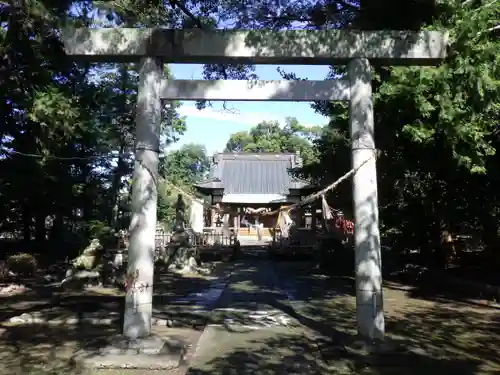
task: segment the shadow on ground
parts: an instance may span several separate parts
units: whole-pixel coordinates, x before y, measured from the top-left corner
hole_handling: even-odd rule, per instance
[[[116,337],[121,331],[124,299],[123,293],[116,289],[99,288],[87,290],[64,290],[40,286],[14,296],[0,297],[0,374],[68,374],[78,374],[83,370],[69,360],[81,350],[89,351],[95,350]],[[185,326],[192,328],[195,318],[189,314],[185,314],[185,308],[180,308],[183,299],[192,295],[198,296],[213,287],[214,283],[219,285],[224,282],[228,269],[216,269],[209,277],[158,272],[156,276],[156,286],[153,304],[154,318],[161,319],[164,314],[174,312],[179,307],[179,314],[183,313]],[[25,325],[9,323],[9,318],[25,313],[33,317],[60,322],[56,324],[29,324]],[[153,327],[154,331],[176,329],[163,326]],[[190,308],[197,308],[192,298]],[[209,302],[197,300],[204,306]],[[72,324],[65,324],[68,319],[72,319]],[[102,319],[106,319],[105,323],[97,324]],[[94,323],[89,323],[89,319],[93,319]]]
[[[313,374],[431,374],[486,375],[500,373],[500,318],[498,310],[484,306],[477,306],[444,298],[436,299],[417,298],[404,288],[385,288],[386,327],[388,347],[386,351],[369,352],[359,347],[356,335],[354,281],[347,277],[328,277],[311,269],[309,264],[288,264],[282,263],[278,272],[281,282],[286,279],[285,274],[293,275],[295,293],[292,299],[277,298],[268,300],[273,308],[280,310],[298,321],[305,330],[293,335],[293,329],[274,330],[271,336],[254,337],[255,333],[234,333],[225,328],[226,332],[217,337],[233,337],[233,345],[226,347],[213,342],[210,350],[214,353],[211,358],[190,368],[189,375],[222,374]],[[241,288],[241,293],[252,293],[262,286],[248,284]],[[250,268],[244,272],[254,272]],[[237,335],[247,335],[239,339]]]
[[[82,290],[64,288],[39,284],[41,285],[33,285],[24,292],[16,295],[0,297],[0,322],[6,322],[12,317],[26,313],[52,320],[58,320],[70,318],[82,319],[87,318],[112,318],[117,324],[121,325],[121,317],[124,307],[124,292],[116,288],[99,287]],[[188,304],[194,308],[198,307],[203,308],[208,304],[214,289],[220,289],[224,283],[231,266],[221,264],[215,268],[213,273],[207,276],[192,274],[182,275],[164,271],[155,273],[155,284],[153,302],[154,313],[156,318],[163,318],[162,314],[169,314],[177,308]]]
[[[261,283],[254,275],[259,269],[259,262],[250,265],[238,264],[238,281],[233,287],[233,295],[240,295],[247,301],[255,298],[255,308],[262,302],[300,322],[299,327],[281,327],[257,331],[235,332],[224,326],[218,328],[217,340],[208,339],[204,349],[208,353],[203,362],[195,362],[188,375],[247,374],[367,374],[426,374],[490,375],[500,373],[500,317],[496,309],[459,302],[444,297],[434,298],[417,297],[405,288],[394,284],[384,290],[387,338],[393,347],[386,352],[370,354],[356,347],[354,283],[350,277],[328,277],[311,267],[310,263],[280,263],[275,266],[277,277],[268,279]],[[77,374],[82,370],[72,366],[68,359],[78,350],[100,346],[106,340],[118,332],[120,325],[97,327],[80,323],[73,326],[0,326],[0,374],[36,373],[66,373]],[[65,311],[80,312],[82,317],[100,310],[108,313],[121,311],[122,297],[109,296],[62,295],[43,297],[34,292],[19,296],[2,298],[2,316],[15,313],[67,307]],[[155,302],[155,309],[173,308],[175,300],[207,288],[206,280],[186,282],[175,275],[166,275],[164,279],[163,301]],[[286,298],[272,286],[290,290]],[[185,306],[178,310],[185,314]]]
[[[403,350],[386,354],[374,355],[369,355],[362,353],[351,352],[341,344],[319,343],[310,338],[282,333],[269,338],[265,338],[247,341],[245,345],[233,347],[228,353],[223,353],[210,361],[201,366],[193,367],[188,371],[188,375],[265,374],[293,375],[304,374],[310,375],[323,374],[395,374],[439,374],[450,373],[462,375],[479,374],[495,374],[495,369],[489,371],[482,368],[482,364],[480,360],[439,358],[414,349]],[[355,339],[345,336],[343,342]]]
[[[82,325],[73,327],[63,326],[55,326],[33,325],[31,326],[1,327],[0,373],[8,375],[13,374],[79,374],[83,373],[83,369],[71,360],[75,353],[83,349],[90,350],[95,350],[106,342],[108,338],[118,333],[117,327]]]

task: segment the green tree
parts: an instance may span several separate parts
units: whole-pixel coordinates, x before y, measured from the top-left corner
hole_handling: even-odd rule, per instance
[[[131,4],[130,17],[119,20],[94,18],[95,6],[103,3],[89,1],[59,2],[56,6],[52,2],[40,1],[12,1],[0,4],[0,17],[3,26],[0,30],[0,49],[2,53],[0,101],[2,124],[0,128],[0,167],[2,182],[0,189],[1,212],[0,229],[16,232],[21,231],[26,241],[34,236],[39,240],[46,239],[46,218],[53,217],[52,237],[62,240],[70,230],[79,230],[90,220],[107,221],[112,224],[116,219],[116,203],[129,173],[134,134],[136,75],[133,65],[75,63],[64,54],[58,31],[64,26],[88,26],[92,24],[124,24],[134,18],[137,23],[147,12],[139,10],[140,4]],[[176,141],[185,128],[185,121],[177,114],[178,102],[170,102],[165,105],[162,141],[164,147]],[[149,16],[179,19],[179,11],[163,6],[164,12],[149,11]]]
[[[133,166],[133,157],[136,123],[135,118],[138,78],[135,64],[124,64],[116,65],[105,65],[99,75],[99,88],[103,105],[100,112],[100,116],[96,119],[99,123],[99,131],[110,155],[116,154],[116,158],[112,158],[107,168],[110,173],[110,189],[109,189],[106,220],[108,225],[115,226],[117,221],[118,209],[120,205],[118,199],[120,190],[124,188],[132,172]],[[179,101],[170,101],[164,104],[162,116],[163,120],[161,124],[160,148],[164,149],[179,139],[186,129],[185,118],[179,116],[177,110],[180,105]],[[165,66],[165,77],[173,78],[167,66]]]
[[[378,160],[380,200],[382,227],[388,243],[396,240],[401,248],[420,248],[428,261],[439,253],[441,232],[481,232],[484,242],[494,248],[498,242],[498,169],[492,165],[497,164],[499,103],[498,99],[500,91],[499,41],[493,30],[499,19],[500,7],[498,3],[477,1],[440,3],[421,18],[433,28],[446,29],[450,32],[450,55],[439,67],[404,67],[375,69],[376,77],[374,84],[376,143],[382,153]],[[315,142],[320,162],[303,170],[304,175],[328,182],[344,173],[349,167],[348,119],[346,105],[334,103],[315,103],[315,109],[330,117],[331,122],[320,139]],[[400,28],[409,21],[400,16],[400,24],[393,24],[394,18],[371,19],[371,20],[373,28]],[[350,205],[349,186],[340,191],[338,205]],[[331,74],[342,74],[343,70],[336,68]],[[332,156],[336,162],[331,164]]]
[[[160,173],[166,182],[160,182],[159,194],[158,219],[163,222],[169,227],[173,224],[175,216],[175,209],[174,207],[179,191],[173,188],[172,185],[191,195],[196,195],[192,186],[195,183],[205,178],[210,168],[210,161],[204,146],[196,144],[185,144],[179,149],[168,153],[162,161],[160,168]],[[185,204],[189,205],[189,200]]]
[[[13,1],[0,6],[0,14],[3,24],[0,34],[0,48],[2,57],[0,103],[2,111],[1,144],[9,150],[14,150],[17,154],[8,153],[1,166],[5,177],[1,195],[8,203],[5,208],[4,224],[21,227],[25,239],[29,239],[33,231],[38,239],[45,238],[45,219],[48,214],[54,214],[56,228],[65,216],[71,216],[71,199],[75,173],[74,162],[50,159],[52,155],[57,154],[67,157],[80,151],[71,140],[83,136],[88,118],[84,99],[80,107],[79,102],[82,97],[82,82],[87,70],[76,66],[68,61],[54,31],[63,23],[71,2],[63,1],[56,5],[43,1],[26,2],[22,1]],[[42,158],[28,157],[27,154],[40,154]]]
[[[274,153],[289,152],[293,153],[299,151],[306,165],[316,161],[316,153],[312,146],[312,142],[321,134],[321,126],[309,127],[302,125],[294,118],[287,118],[285,126],[281,127],[279,123],[275,121],[265,121],[258,124],[249,130],[232,134],[229,139],[226,145],[225,152],[269,152]]]
[[[377,146],[383,151],[378,161],[381,213],[384,233],[405,247],[419,247],[431,253],[443,228],[461,227],[481,232],[484,242],[493,250],[497,243],[500,181],[498,169],[498,51],[499,2],[483,1],[387,0],[351,2],[340,0],[318,1],[204,1],[196,0],[161,2],[149,0],[77,1],[50,2],[46,0],[11,1],[0,4],[1,30],[0,103],[2,122],[0,129],[0,179],[1,225],[23,232],[25,238],[45,238],[45,217],[53,215],[57,235],[79,227],[82,221],[110,220],[110,210],[116,205],[117,187],[127,179],[131,159],[127,154],[120,164],[121,148],[132,151],[135,67],[71,62],[64,54],[58,31],[64,26],[163,26],[177,28],[211,28],[220,26],[245,29],[329,29],[333,28],[394,29],[444,28],[450,31],[451,45],[449,57],[438,68],[376,68],[374,85]],[[331,119],[327,128],[310,130],[289,124],[282,129],[273,123],[260,124],[251,132],[233,135],[228,143],[228,151],[300,151],[307,163],[302,174],[329,183],[349,169],[350,158],[346,106],[333,103],[315,103],[314,108]],[[251,65],[205,65],[204,77],[210,79],[257,78]],[[168,106],[163,137],[165,143],[176,140],[182,131],[182,120],[176,112],[176,102]],[[338,199],[350,205],[348,184],[339,189]],[[334,67],[330,79],[345,73],[342,67]],[[294,78],[292,73],[281,72],[286,78]],[[99,19],[92,16],[98,8]]]

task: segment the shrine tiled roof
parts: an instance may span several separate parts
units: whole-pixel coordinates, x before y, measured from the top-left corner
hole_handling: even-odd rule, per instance
[[[214,155],[214,166],[208,179],[197,184],[196,187],[204,189],[224,188],[224,194],[280,194],[285,195],[289,194],[289,189],[301,189],[309,185],[307,182],[296,178],[292,175],[292,169],[301,166],[301,160],[299,155],[291,153],[279,153],[275,154],[267,153],[222,153]]]

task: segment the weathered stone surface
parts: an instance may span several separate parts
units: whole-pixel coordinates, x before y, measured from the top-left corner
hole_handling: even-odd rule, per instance
[[[174,97],[178,100],[219,100],[219,98],[230,98],[235,101],[265,101],[269,100],[276,101],[342,101],[349,100],[350,94],[348,81],[340,80],[300,81],[259,80],[255,81],[231,80],[164,80],[162,83],[161,94],[163,99],[169,100]]]
[[[448,44],[448,35],[437,31],[422,31],[418,32],[386,30],[373,31],[335,30],[289,30],[277,32],[273,30],[215,30],[211,31],[194,29],[186,30],[118,28],[98,29],[68,29],[62,30],[66,53],[75,57],[118,62],[137,61],[144,56],[164,57],[169,63],[205,63],[232,64],[236,63],[267,64],[302,64],[310,62],[317,64],[344,64],[353,58],[366,57],[379,64],[398,65],[420,64],[427,65],[439,62],[445,58]]]
[[[76,360],[81,362],[84,366],[89,368],[112,369],[134,369],[157,370],[171,369],[179,366],[182,361],[187,349],[191,343],[185,337],[163,337],[152,335],[147,338],[131,340],[123,337],[118,337],[107,346],[99,349],[97,353],[85,353]]]
[[[72,261],[72,264],[75,269],[91,270],[95,265],[99,250],[100,252],[103,248],[98,239],[93,239],[88,247],[83,251],[81,255],[76,258]]]
[[[90,271],[82,270],[83,271],[78,271],[71,273],[69,277],[67,277],[61,282],[61,286],[75,286],[82,287],[89,284],[91,285],[96,284],[100,284],[100,280],[101,276],[99,272],[95,270]]]
[[[12,295],[24,292],[26,289],[24,285],[10,284],[10,285],[0,288],[0,296],[11,295]]]

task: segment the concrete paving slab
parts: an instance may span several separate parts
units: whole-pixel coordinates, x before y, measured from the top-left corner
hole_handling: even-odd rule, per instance
[[[323,370],[317,359],[319,355],[317,347],[313,339],[300,328],[274,327],[259,330],[243,329],[237,331],[229,330],[225,327],[219,326],[208,326],[200,338],[187,375],[249,374],[256,375],[265,374],[288,375],[320,375]]]
[[[97,369],[124,369],[147,370],[170,370],[179,367],[180,356],[167,354],[149,355],[140,353],[142,354],[109,354],[105,356],[97,356],[86,358],[83,363],[86,368]]]
[[[246,261],[235,267],[234,273],[217,306],[211,313],[211,323],[205,329],[199,341],[187,375],[210,375],[243,374],[262,375],[266,374],[291,375],[297,374],[314,375],[324,373],[319,360],[320,355],[314,336],[286,312],[276,307],[276,302],[288,303],[293,296],[284,286],[284,278],[277,274],[274,265],[267,261]]]
[[[117,336],[107,341],[108,342],[97,349],[82,350],[73,358],[74,362],[88,369],[129,369],[162,370],[173,369],[185,364],[186,356],[189,351],[190,347],[194,346],[202,333],[192,330],[161,327],[155,329],[157,332],[147,338],[134,340],[130,340],[122,336]]]

